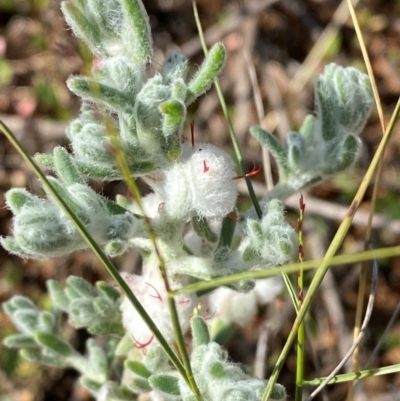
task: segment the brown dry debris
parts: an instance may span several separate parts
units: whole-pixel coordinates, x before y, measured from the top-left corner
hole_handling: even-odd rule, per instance
[[[250,138],[248,128],[259,121],[282,139],[290,129],[296,129],[306,114],[313,109],[312,81],[327,63],[334,61],[343,65],[363,66],[361,52],[348,14],[341,17],[336,42],[319,55],[305,72],[300,69],[314,45],[332,19],[339,5],[339,0],[200,0],[198,4],[208,44],[223,40],[228,50],[228,61],[221,77],[221,84],[229,106],[242,151],[250,169],[254,162],[262,163],[261,147]],[[79,107],[78,100],[67,91],[65,81],[70,74],[89,72],[91,60],[87,52],[66,29],[59,10],[59,1],[12,0],[0,3],[0,60],[9,70],[8,75],[0,71],[0,116],[30,152],[49,152],[58,144],[67,144],[64,132],[67,121],[75,116]],[[307,354],[305,370],[307,378],[329,373],[349,349],[357,297],[359,272],[357,265],[332,268],[322,287],[319,298],[308,317]],[[364,131],[365,150],[357,167],[345,177],[325,183],[305,195],[307,228],[305,234],[306,258],[320,258],[345,215],[350,201],[379,143],[382,134],[376,111]],[[400,93],[400,3],[381,0],[360,0],[357,11],[381,97],[385,117],[388,122]],[[93,281],[109,278],[89,252],[80,252],[67,258],[47,261],[25,261],[7,254],[0,248],[0,301],[4,301],[14,293],[22,293],[44,303],[45,279],[54,278],[62,280],[72,273]],[[75,377],[70,371],[61,373],[31,365],[12,365],[16,355],[0,347],[0,354],[6,357],[0,363],[0,381],[12,399],[31,401],[81,401],[90,399],[88,393],[73,384]],[[154,35],[156,68],[169,51],[177,46],[197,64],[203,59],[189,0],[149,0],[144,2],[149,11]],[[263,337],[268,351],[267,360],[268,374],[289,333],[294,316],[289,297],[282,296],[278,312],[276,304],[263,311],[250,327],[233,335],[228,345],[231,356],[251,365],[258,339]],[[385,156],[383,172],[379,187],[378,214],[373,222],[373,248],[399,244],[400,226],[400,157],[399,136],[395,134]],[[382,261],[375,307],[366,340],[362,345],[362,354],[368,357],[380,339],[400,299],[400,260]],[[37,181],[5,139],[0,136],[0,235],[11,232],[10,213],[4,209],[4,192],[13,186],[26,186],[33,191],[40,191]],[[228,130],[215,93],[210,91],[193,109],[190,118],[195,120],[197,138],[229,149]],[[400,375],[389,375],[367,380],[356,388],[357,400],[395,400],[394,386],[400,386]],[[342,247],[355,252],[362,251],[372,191],[368,190],[362,209],[356,216],[353,229]],[[372,366],[400,363],[400,331],[397,322],[388,334],[398,342],[392,348],[385,341]],[[278,380],[287,387],[289,395],[294,393],[295,354],[291,354]],[[338,385],[327,390],[318,400],[341,401],[345,399],[346,385]],[[0,311],[0,339],[14,330],[9,322]],[[133,270],[141,261],[136,252],[125,261],[118,261]],[[298,197],[287,201],[294,222],[298,211]],[[254,185],[258,194],[266,193],[265,185],[260,174]],[[110,184],[98,190],[114,196],[119,184]],[[73,343],[82,346],[86,333],[76,333]],[[262,100],[263,115],[257,116],[256,96]],[[255,70],[256,88],[250,77],[251,68]],[[36,372],[26,376],[26,369]],[[276,178],[275,165],[271,174]]]

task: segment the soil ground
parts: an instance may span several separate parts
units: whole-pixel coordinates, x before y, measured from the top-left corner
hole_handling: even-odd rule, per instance
[[[249,166],[262,163],[261,149],[249,135],[249,127],[261,119],[264,126],[283,139],[288,131],[298,128],[306,114],[313,110],[313,82],[326,64],[332,62],[365,70],[360,48],[346,7],[340,7],[339,0],[200,0],[197,5],[209,45],[222,40],[228,49],[228,60],[220,80],[242,151]],[[68,145],[64,132],[67,124],[79,111],[79,100],[68,92],[64,82],[69,75],[89,72],[92,60],[88,50],[72,36],[62,19],[59,0],[0,0],[0,117],[14,132],[30,153],[49,152],[58,144]],[[329,374],[350,347],[357,299],[360,266],[332,267],[307,318],[307,342],[306,377],[311,378]],[[357,166],[344,174],[320,185],[305,194],[305,258],[321,258],[345,213],[383,135],[375,109],[363,133],[364,149]],[[362,0],[357,4],[357,15],[368,50],[382,103],[385,120],[389,121],[400,92],[400,1]],[[45,280],[52,278],[63,280],[72,273],[90,280],[109,279],[91,252],[81,252],[65,258],[41,261],[21,260],[0,249],[0,303],[17,294],[25,294],[44,308],[48,302],[45,292]],[[90,395],[75,383],[75,372],[40,367],[19,359],[16,352],[0,346],[0,401],[90,401]],[[364,367],[387,327],[387,333],[370,366],[377,367],[400,363],[400,322],[396,315],[400,304],[400,258],[380,262],[377,297],[365,338],[361,345],[360,366]],[[158,68],[169,51],[179,48],[197,66],[203,59],[190,0],[149,0],[144,2],[149,13],[154,37],[155,52],[150,72]],[[294,313],[289,298],[283,295],[265,310],[245,329],[237,328],[227,344],[232,359],[251,367],[260,362],[254,359],[256,348],[266,345],[267,377],[290,331]],[[396,129],[386,152],[378,192],[379,199],[373,224],[372,247],[377,248],[399,244],[400,226],[400,134]],[[27,187],[31,192],[40,193],[40,186],[32,173],[4,137],[0,135],[0,235],[8,235],[12,230],[11,214],[4,206],[4,192],[13,187]],[[197,140],[210,142],[230,150],[228,130],[215,91],[211,91],[192,107],[190,119],[195,121]],[[400,373],[365,380],[356,386],[354,399],[380,401],[399,400]],[[341,249],[342,253],[355,253],[363,250],[372,190],[371,185]],[[278,381],[286,386],[291,400],[294,393],[295,354],[291,353]],[[347,385],[329,386],[317,400],[342,401],[346,397]],[[126,191],[121,183],[95,184],[97,189],[110,196]],[[134,269],[141,261],[133,250],[127,257],[116,261],[123,270]],[[0,338],[12,333],[15,329],[0,310]],[[86,332],[66,332],[77,348],[83,348]],[[288,201],[288,216],[294,224],[298,213],[298,197]],[[255,177],[255,187],[259,194],[266,193],[263,175]],[[257,96],[265,109],[262,116],[257,115]],[[240,202],[249,205],[244,190]],[[320,42],[328,28],[331,36]],[[275,166],[271,165],[273,176],[277,178]],[[320,43],[320,51],[315,51],[315,43]]]

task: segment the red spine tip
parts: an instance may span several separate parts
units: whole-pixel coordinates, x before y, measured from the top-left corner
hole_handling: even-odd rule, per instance
[[[255,163],[254,162],[252,171],[249,172],[245,174],[237,176],[232,178],[232,180],[235,180],[243,178],[248,178],[254,176],[260,172],[261,170],[261,166],[256,167]]]
[[[190,125],[191,135],[191,143],[193,149],[195,146],[194,131],[194,121],[191,121]]]
[[[157,299],[161,302],[162,302],[162,298],[158,290],[151,284],[147,282],[145,282],[145,284],[151,287],[152,288],[153,288],[157,295],[151,295],[150,293],[150,296]]]

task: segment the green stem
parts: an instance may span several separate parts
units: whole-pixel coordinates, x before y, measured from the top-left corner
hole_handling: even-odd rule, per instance
[[[302,401],[302,395],[304,375],[304,352],[305,338],[304,323],[302,323],[299,328],[297,335],[297,349],[296,372],[296,376],[295,397],[295,401]]]
[[[347,382],[352,382],[366,378],[396,373],[400,373],[400,364],[396,364],[378,368],[365,370],[343,374],[338,375],[333,377],[327,384],[335,384]],[[326,378],[322,377],[307,381],[302,382],[304,386],[318,386],[324,382]]]
[[[239,165],[239,174],[244,176],[246,169],[246,165],[241,153],[239,146],[233,127],[228,111],[224,96],[220,87],[218,77],[213,81],[216,89],[224,115],[228,124],[229,133]],[[196,2],[193,2],[193,7],[195,19],[199,35],[199,37],[204,53],[207,57],[208,51],[207,46],[205,42],[204,35],[199,16],[197,8]],[[246,184],[255,209],[258,216],[261,220],[262,215],[262,211],[258,201],[253,187],[251,181],[249,177],[245,177]]]

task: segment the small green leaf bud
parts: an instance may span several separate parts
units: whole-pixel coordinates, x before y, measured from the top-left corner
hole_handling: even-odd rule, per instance
[[[39,313],[38,326],[38,330],[51,333],[57,330],[57,323],[54,315],[51,313],[47,311],[43,311]]]
[[[27,334],[31,334],[37,329],[38,325],[39,313],[35,311],[26,309],[18,309],[11,317],[14,323],[19,330],[23,333]]]
[[[18,214],[24,206],[32,207],[33,206],[40,203],[40,199],[38,197],[31,194],[23,188],[13,188],[7,192],[5,197],[7,206],[14,214]]]
[[[102,281],[98,281],[96,284],[97,289],[109,299],[110,301],[115,302],[119,300],[121,295],[120,294],[118,290],[116,289],[111,285],[107,283]]]
[[[17,349],[26,348],[36,348],[39,346],[38,345],[32,336],[33,335],[25,334],[16,334],[5,337],[3,341],[4,346],[8,347],[9,348],[19,348]]]
[[[72,301],[70,307],[69,312],[70,318],[70,322],[74,327],[79,328],[84,327],[91,324],[96,320],[97,314],[94,306],[92,301],[84,299],[79,298]]]
[[[198,71],[188,84],[188,90],[186,100],[186,104],[190,104],[198,97],[208,90],[212,84],[214,80],[218,75],[221,71],[225,63],[226,53],[224,45],[221,43],[216,43],[210,50],[206,58]]]
[[[83,376],[81,376],[79,380],[79,382],[83,387],[92,392],[95,393],[99,392],[102,386],[102,384],[97,381],[87,377]]]
[[[65,294],[70,301],[74,301],[74,300],[82,298],[81,297],[81,295],[76,290],[71,287],[66,287],[64,291]]]
[[[30,299],[23,296],[17,295],[13,297],[8,301],[3,304],[3,306],[7,313],[12,313],[18,310],[29,310],[34,312],[38,312],[38,309]]]
[[[148,379],[151,375],[152,374],[144,364],[138,361],[128,360],[124,361],[124,366],[136,375],[143,378]]]
[[[302,124],[299,131],[300,133],[306,141],[310,136],[311,136],[314,130],[315,118],[313,115],[307,115]]]
[[[94,298],[98,296],[98,292],[96,288],[95,288],[89,283],[85,280],[79,277],[75,276],[69,276],[67,280],[67,282],[68,286],[76,292],[79,296],[87,298]]]
[[[266,131],[260,127],[254,126],[250,128],[251,135],[257,139],[260,143],[267,147],[267,148],[274,158],[278,166],[279,172],[279,177],[286,177],[289,171],[289,168],[287,158],[287,151],[272,134]]]
[[[287,395],[285,389],[282,385],[278,384],[275,384],[273,390],[271,394],[271,401],[284,401],[287,399]]]
[[[188,60],[184,55],[176,51],[172,51],[168,56],[163,65],[161,72],[163,76],[166,83],[172,82],[178,79],[182,79],[185,80],[187,74]]]
[[[55,148],[53,152],[54,159],[54,164],[56,171],[58,175],[67,186],[74,184],[74,183],[85,184],[85,182],[74,161],[65,148],[59,146]]]
[[[90,368],[93,372],[98,380],[103,382],[107,380],[109,369],[108,359],[106,354],[103,348],[97,344],[94,339],[90,339],[86,342],[86,346],[88,351],[88,357],[90,364]]]
[[[209,343],[210,341],[210,336],[209,331],[207,325],[203,319],[199,316],[198,315],[194,315],[191,319],[190,323],[192,332],[193,342],[193,347],[197,347],[201,345],[205,345]]]
[[[49,257],[60,256],[63,254],[71,252],[76,245],[80,240],[78,236],[74,235],[74,231],[71,226],[73,223],[65,222],[64,217],[61,213],[58,206],[51,202],[47,202],[43,200],[42,204],[38,207],[26,209],[25,207],[14,219],[14,236],[19,246],[28,252],[43,257]]]
[[[148,380],[140,377],[133,377],[129,384],[129,387],[136,393],[147,393],[151,391],[153,389],[150,385]]]
[[[186,114],[186,106],[179,100],[172,99],[164,102],[159,105],[159,109],[162,115],[162,137],[161,148],[167,160],[174,161],[178,159],[181,154],[181,134],[184,121]]]
[[[303,138],[301,134],[294,132],[289,132],[287,138],[287,160],[289,165],[291,169],[294,169],[302,162],[304,143]]]
[[[20,246],[14,237],[9,236],[7,237],[1,237],[0,239],[0,243],[3,248],[7,251],[12,254],[18,255],[23,258],[40,258],[43,256],[32,251],[29,251]]]
[[[59,337],[53,334],[44,332],[37,332],[33,335],[38,344],[47,349],[51,351],[55,354],[61,357],[66,358],[72,356],[75,352],[70,345],[70,344],[65,341]]]
[[[143,4],[141,0],[120,0],[120,3],[124,12],[124,30],[121,39],[124,44],[125,50],[131,54],[135,62],[142,63],[146,63],[151,56],[152,52],[152,42],[149,19]]]
[[[77,37],[81,38],[95,51],[102,48],[101,43],[102,37],[100,29],[87,18],[80,8],[75,2],[71,1],[63,1],[61,4],[61,9],[63,14],[66,21],[71,27]]]
[[[128,239],[133,233],[134,226],[135,220],[133,214],[129,212],[124,212],[123,214],[115,215],[110,219],[110,222],[106,229],[105,234],[106,234],[106,238],[111,240],[118,239]]]
[[[225,371],[223,365],[219,362],[215,362],[210,365],[209,370],[210,375],[214,378],[212,379],[220,380],[224,378],[225,378]]]
[[[111,315],[113,312],[113,306],[109,301],[108,299],[100,297],[97,297],[93,302],[95,309],[99,316],[104,316]]]
[[[218,236],[213,232],[208,223],[207,219],[203,217],[196,216],[192,218],[191,222],[192,226],[195,231],[200,237],[205,239],[210,242],[215,242],[218,240]]]
[[[186,97],[187,91],[187,87],[183,79],[176,79],[171,85],[171,97],[184,103]]]
[[[64,311],[68,311],[69,310],[70,300],[65,293],[61,288],[56,280],[48,280],[46,283],[47,290],[50,296],[50,298],[53,304],[59,308]]]
[[[107,107],[118,112],[119,111],[125,111],[133,107],[132,99],[124,93],[112,87],[85,77],[76,76],[68,79],[67,84],[68,87],[72,92],[86,100],[93,102],[102,102]]]
[[[53,353],[51,356],[42,354],[41,351],[29,348],[26,349],[22,349],[20,352],[21,357],[29,361],[34,362],[58,368],[65,368],[69,365],[67,361],[63,357],[57,356]]]
[[[54,160],[52,155],[47,154],[37,153],[34,157],[34,159],[38,164],[44,168],[52,170],[53,168],[54,170]]]
[[[353,164],[358,157],[361,149],[361,142],[359,138],[351,134],[347,135],[339,145],[340,150],[337,159],[337,166],[334,172],[343,170]]]
[[[149,381],[152,387],[163,394],[168,395],[176,396],[180,396],[179,381],[178,377],[173,376],[169,374],[154,374],[149,377]]]
[[[107,243],[104,249],[107,255],[108,255],[112,258],[122,255],[127,249],[128,245],[126,241],[117,239],[116,240],[112,240]]]
[[[144,69],[143,66],[134,62],[129,58],[124,55],[116,55],[116,56],[103,60],[96,77],[102,83],[113,87],[120,92],[124,93],[132,98],[136,96],[139,91],[142,84],[142,77]]]

